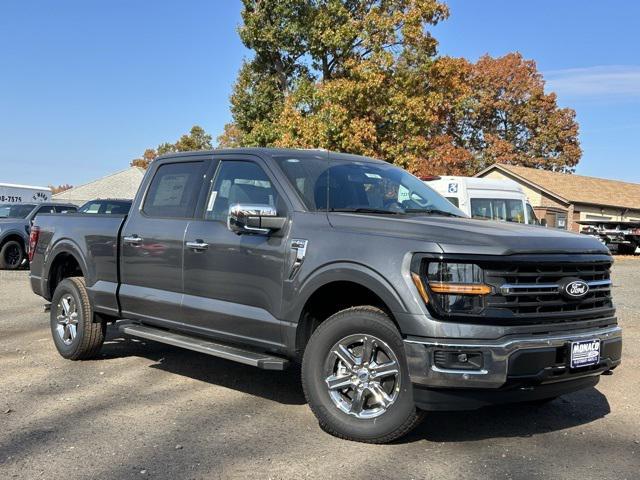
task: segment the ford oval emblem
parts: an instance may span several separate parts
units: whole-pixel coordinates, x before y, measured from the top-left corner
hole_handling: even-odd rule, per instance
[[[589,285],[585,282],[581,280],[575,280],[566,284],[564,288],[564,292],[567,297],[575,299],[580,299],[586,296],[589,291]]]

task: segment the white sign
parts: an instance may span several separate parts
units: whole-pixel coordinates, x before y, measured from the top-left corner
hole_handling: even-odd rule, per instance
[[[5,204],[9,203],[13,204],[26,203],[36,203],[50,201],[51,199],[51,190],[45,187],[34,187],[0,183],[0,204]]]

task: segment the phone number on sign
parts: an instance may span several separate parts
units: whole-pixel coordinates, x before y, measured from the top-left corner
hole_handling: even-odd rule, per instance
[[[10,196],[0,195],[0,202],[22,202],[22,197],[18,196]]]

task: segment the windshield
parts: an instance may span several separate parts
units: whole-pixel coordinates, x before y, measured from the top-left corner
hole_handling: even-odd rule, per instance
[[[488,219],[520,223],[524,223],[525,219],[523,201],[518,199],[501,199],[479,198],[471,198],[471,216],[474,218]]]
[[[389,164],[365,161],[346,162],[338,160],[328,161],[320,156],[296,158],[288,156],[274,157],[291,183],[296,189],[310,210],[323,210],[362,213],[397,214],[417,214],[421,213],[447,215],[464,217],[465,214],[417,178],[402,169]]]
[[[32,204],[0,204],[0,218],[7,218],[22,219],[26,218],[36,205]]]

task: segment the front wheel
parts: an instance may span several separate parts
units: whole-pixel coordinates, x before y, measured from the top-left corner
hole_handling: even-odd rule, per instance
[[[53,338],[56,348],[62,357],[73,360],[89,359],[97,355],[104,341],[106,330],[106,324],[101,322],[95,322],[84,279],[80,277],[69,277],[60,282],[56,288],[52,299],[50,311],[50,324]]]
[[[313,334],[304,353],[302,369],[302,382],[306,398],[321,427],[329,433],[341,438],[369,443],[388,443],[406,434],[418,424],[423,414],[415,408],[402,339],[394,324],[384,312],[372,307],[354,307],[339,312],[323,322]]]

